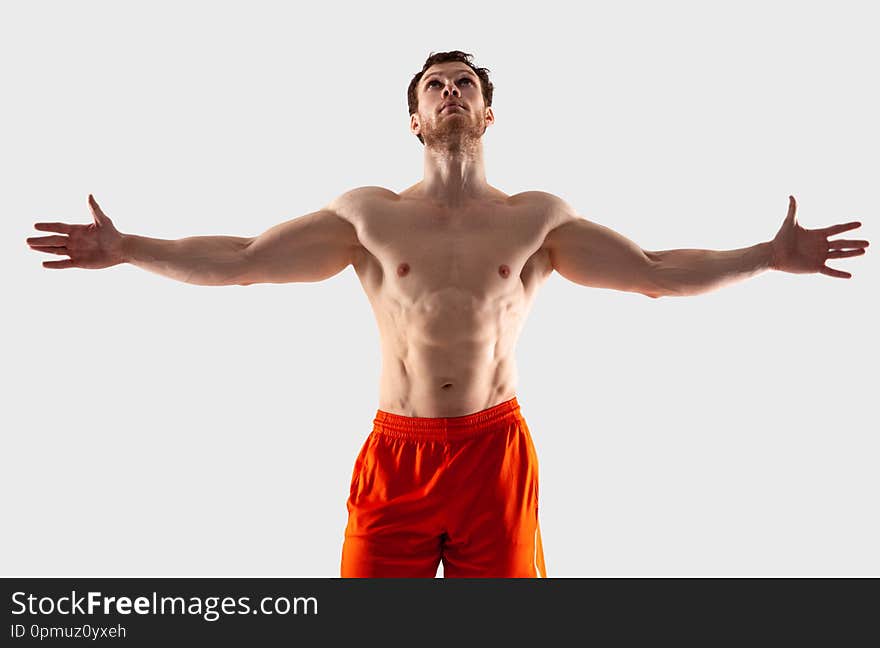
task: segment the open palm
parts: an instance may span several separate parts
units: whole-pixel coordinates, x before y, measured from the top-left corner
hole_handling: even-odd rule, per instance
[[[865,240],[828,240],[828,237],[862,226],[860,222],[850,222],[812,230],[801,227],[796,218],[796,200],[790,195],[789,211],[781,227],[772,242],[774,269],[794,273],[813,273],[818,272],[832,277],[852,278],[850,273],[830,268],[825,264],[828,259],[849,257],[864,254],[869,242]]]
[[[57,235],[27,238],[27,243],[34,250],[51,254],[65,255],[70,258],[54,261],[44,261],[43,266],[47,268],[67,268],[74,267],[92,269],[106,268],[123,262],[122,251],[122,236],[98,205],[93,196],[89,194],[89,204],[93,217],[93,223],[86,225],[71,224],[56,222],[41,222],[33,224],[36,230],[55,232],[63,235]]]

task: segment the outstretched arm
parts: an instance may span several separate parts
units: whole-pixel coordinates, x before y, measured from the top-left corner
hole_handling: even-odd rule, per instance
[[[567,278],[582,285],[610,288],[640,293],[650,297],[698,295],[752,277],[766,270],[773,269],[795,273],[821,272],[830,276],[848,278],[852,275],[824,265],[827,260],[863,254],[869,242],[862,240],[826,240],[830,236],[861,226],[857,221],[815,230],[804,229],[796,222],[796,201],[790,196],[789,213],[773,240],[734,250],[681,249],[661,251],[646,251],[628,239],[609,229],[576,216],[565,202],[557,198],[553,203],[560,224],[548,233],[544,246],[548,248],[554,269]]]
[[[89,200],[94,222],[88,225],[57,223],[36,223],[35,229],[66,234],[26,239],[32,249],[52,254],[67,255],[68,259],[44,262],[46,268],[104,268],[126,262],[173,279],[197,285],[246,285],[257,283],[311,282],[326,279],[341,271],[351,263],[360,245],[353,225],[338,214],[335,208],[349,194],[345,194],[325,208],[275,226],[257,237],[199,236],[173,240],[167,240],[120,233],[90,194]]]

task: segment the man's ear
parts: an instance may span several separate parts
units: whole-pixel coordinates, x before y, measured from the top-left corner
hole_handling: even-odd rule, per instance
[[[420,129],[420,125],[419,118],[417,113],[413,113],[411,116],[410,127],[411,133],[416,134],[414,135],[419,135]]]
[[[495,123],[494,112],[491,106],[486,108],[486,120],[487,124],[493,124]]]

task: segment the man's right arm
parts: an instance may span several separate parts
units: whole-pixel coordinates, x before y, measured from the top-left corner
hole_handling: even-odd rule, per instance
[[[165,240],[133,235],[122,235],[122,259],[126,262],[173,279],[197,285],[247,285],[259,283],[315,282],[329,278],[340,272],[351,263],[360,244],[354,226],[331,208],[325,208],[274,226],[259,236],[249,238],[226,236],[201,236],[172,240]]]
[[[35,223],[35,229],[62,234],[28,238],[27,243],[34,250],[51,254],[70,256],[66,259],[42,262],[45,268],[71,268],[100,269],[127,262],[152,272],[177,280],[198,285],[248,285],[257,283],[316,282],[331,277],[357,261],[363,251],[354,226],[339,214],[354,214],[367,196],[376,192],[376,187],[353,189],[338,197],[324,208],[275,226],[256,237],[200,236],[169,240],[120,233],[90,193],[89,202],[94,222],[88,225],[47,222]]]

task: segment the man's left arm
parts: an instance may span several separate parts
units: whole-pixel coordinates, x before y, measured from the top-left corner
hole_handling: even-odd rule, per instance
[[[771,269],[794,273],[821,273],[832,277],[851,278],[852,274],[827,267],[826,260],[863,254],[869,243],[864,240],[827,240],[830,236],[859,227],[861,223],[853,222],[812,230],[805,229],[797,222],[795,198],[790,196],[789,211],[776,236],[770,241],[734,250],[679,249],[660,251],[643,250],[627,239],[607,229],[571,215],[568,204],[559,200],[560,208],[568,211],[564,224],[549,233],[544,245],[549,249],[553,267],[563,275],[579,284],[633,291],[652,297],[669,296],[690,296],[705,293],[757,275]]]

